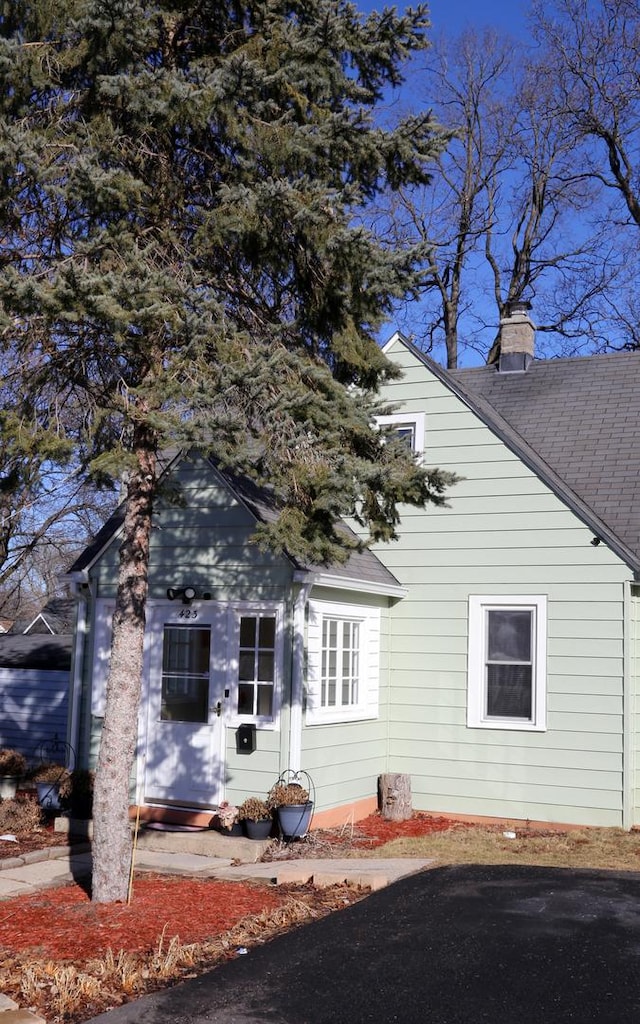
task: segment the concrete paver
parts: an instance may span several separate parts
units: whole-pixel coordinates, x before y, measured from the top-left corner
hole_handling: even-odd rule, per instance
[[[216,877],[234,880],[258,879],[276,884],[309,883],[325,886],[347,882],[377,890],[392,882],[432,866],[434,861],[426,859],[362,859],[358,858],[326,859],[305,858],[281,861],[235,864],[229,857],[209,856],[187,852],[169,852],[137,848],[135,866],[137,870],[205,877]],[[60,857],[30,863],[17,863],[13,859],[11,865],[0,871],[0,900],[31,892],[41,888],[64,884],[90,876],[92,863],[90,853],[65,853]]]
[[[358,858],[326,859],[300,859],[253,864],[241,864],[216,871],[216,875],[230,880],[261,879],[279,884],[312,882],[319,886],[327,886],[350,881],[361,886],[376,889],[433,865],[435,861],[427,859],[362,859]]]
[[[0,1024],[46,1024],[45,1020],[31,1011],[17,1008],[3,1011],[0,1015]]]
[[[8,899],[16,896],[29,894],[37,891],[41,886],[27,884],[21,880],[12,880],[3,878],[3,872],[0,876],[0,900]]]
[[[0,1024],[46,1024],[43,1018],[35,1014],[31,1011],[19,1008],[17,1004],[7,996],[0,994]]]
[[[23,886],[29,889],[49,887],[53,884],[64,884],[80,877],[85,877],[91,873],[91,853],[81,854],[23,864],[22,866],[2,871],[0,875],[0,893],[12,885],[20,887],[13,894],[17,894]]]
[[[233,863],[233,859],[218,857],[212,857],[189,853],[170,853],[146,850],[136,852],[135,867],[139,870],[153,870],[165,873],[207,876],[216,874],[223,869],[230,867]]]

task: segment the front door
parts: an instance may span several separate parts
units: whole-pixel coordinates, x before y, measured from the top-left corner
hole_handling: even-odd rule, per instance
[[[148,802],[211,806],[220,803],[224,778],[224,710],[227,654],[227,616],[225,610],[207,603],[205,607],[196,602],[189,604],[157,605],[148,615],[146,660],[148,685],[147,704],[147,736],[144,773],[144,800]]]

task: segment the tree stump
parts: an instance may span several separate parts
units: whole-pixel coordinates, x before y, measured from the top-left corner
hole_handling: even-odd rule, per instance
[[[411,780],[409,774],[387,773],[380,776],[379,783],[380,788],[381,814],[384,819],[392,821],[401,821],[411,818],[412,814]]]

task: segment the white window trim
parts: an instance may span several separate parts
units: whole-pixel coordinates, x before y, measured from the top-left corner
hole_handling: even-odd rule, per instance
[[[413,451],[420,459],[423,455],[425,446],[425,412],[409,412],[407,413],[398,413],[376,417],[376,423],[381,426],[392,427],[398,427],[404,424],[411,425],[414,430],[414,440]]]
[[[546,731],[547,647],[547,598],[543,595],[469,595],[468,660],[468,688],[467,725],[471,728],[477,728],[528,731]],[[535,636],[533,648],[532,701],[532,720],[487,717],[485,713],[485,647],[486,641],[485,612],[490,609],[532,609],[535,613]]]
[[[379,707],[380,621],[380,608],[334,602],[313,600],[309,602],[309,619],[307,629],[307,665],[305,721],[307,725],[331,724],[374,719],[378,717]],[[358,687],[359,699],[357,704],[332,708],[321,707],[321,695],[322,645],[323,623],[325,618],[359,622],[360,629],[359,683]]]
[[[282,606],[268,603],[246,603],[234,603],[229,609],[228,630],[228,652],[227,657],[229,698],[225,702],[228,709],[237,708],[239,679],[238,673],[240,621],[242,616],[261,615],[275,616],[276,622],[274,679],[272,717],[253,715],[242,715],[230,709],[225,716],[226,724],[231,728],[236,728],[243,724],[255,724],[257,728],[267,731],[275,731],[279,729],[282,700],[283,674],[283,642],[284,638]]]

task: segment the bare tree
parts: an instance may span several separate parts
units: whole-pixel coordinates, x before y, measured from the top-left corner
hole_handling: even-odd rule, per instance
[[[498,322],[507,304],[517,300],[534,301],[538,329],[551,340],[546,347],[570,352],[587,341],[594,348],[606,342],[607,303],[625,263],[611,238],[607,218],[594,218],[590,211],[603,209],[602,184],[584,173],[576,156],[577,137],[558,120],[554,86],[547,64],[540,64],[524,46],[491,33],[466,32],[458,41],[438,43],[432,62],[424,71],[424,94],[435,97],[434,109],[440,121],[456,132],[451,144],[439,159],[434,184],[427,195],[418,189],[404,190],[392,216],[395,233],[404,240],[417,237],[428,250],[419,323],[412,311],[411,330],[421,333],[420,344],[451,368],[457,366],[462,353],[473,349],[475,359],[493,361],[499,354]]]
[[[30,610],[35,599],[40,603],[56,594],[60,587],[59,575],[66,571],[76,552],[88,541],[115,503],[114,490],[101,491],[89,482],[72,437],[74,422],[83,415],[77,403],[61,403],[59,395],[49,389],[30,389],[30,374],[24,374],[18,360],[12,365],[10,345],[3,355],[3,371],[0,375],[0,432],[3,440],[0,449],[0,613],[8,617],[24,617],[24,605]]]
[[[451,45],[441,44],[435,47],[431,62],[424,72],[424,91],[432,98],[440,120],[455,131],[449,147],[438,159],[433,188],[427,191],[412,188],[401,191],[393,213],[394,230],[405,238],[417,238],[427,247],[428,261],[424,276],[427,291],[423,303],[422,326],[425,334],[420,344],[437,355],[443,346],[446,365],[452,369],[458,363],[461,318],[470,311],[475,298],[466,283],[477,275],[484,237],[491,226],[491,212],[487,203],[487,192],[491,182],[500,179],[509,166],[508,142],[513,127],[513,116],[501,95],[505,90],[497,85],[510,75],[510,46],[491,32],[481,36],[468,32]]]
[[[638,264],[637,230],[640,226],[640,20],[637,0],[556,0],[552,4],[535,1],[533,21],[535,36],[544,50],[543,68],[552,84],[556,121],[571,143],[581,175],[599,187],[603,200],[594,213],[601,231],[608,234],[610,251],[603,250],[603,264],[612,251],[621,268],[615,286],[607,290],[601,305],[609,347],[638,347],[637,306],[635,299]]]
[[[599,187],[576,169],[575,140],[566,134],[557,120],[546,70],[531,60],[522,70],[513,95],[514,122],[508,151],[511,157],[507,173],[492,175],[486,190],[489,213],[485,242],[485,255],[491,274],[496,313],[499,318],[513,301],[535,300],[537,327],[540,333],[554,336],[554,348],[573,348],[583,338],[595,339],[601,318],[601,298],[613,286],[621,265],[612,252],[604,259],[608,244],[607,231],[589,217],[588,211],[599,204]],[[498,331],[486,360],[491,363],[499,357],[500,339]]]
[[[637,2],[624,0],[555,0],[553,4],[536,2],[534,6],[535,32],[547,49],[546,66],[553,78],[558,106],[557,113],[565,130],[569,129],[576,143],[584,139],[597,140],[597,147],[584,147],[584,171],[616,194],[627,214],[627,219],[640,228],[640,20]]]

